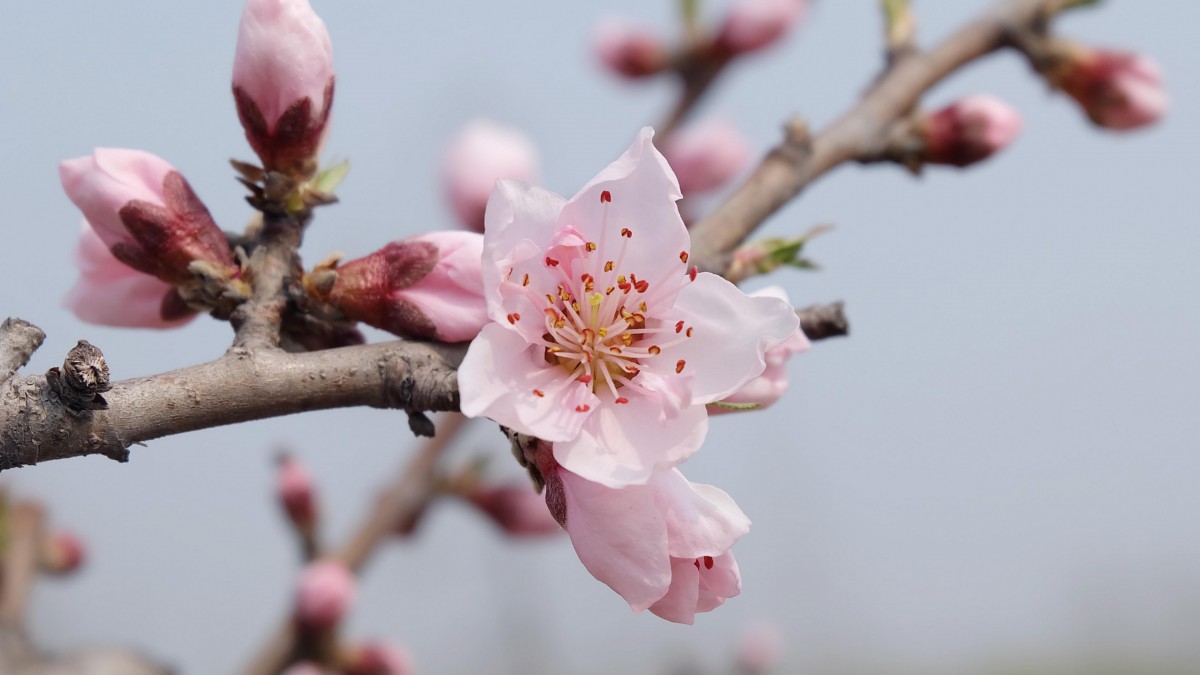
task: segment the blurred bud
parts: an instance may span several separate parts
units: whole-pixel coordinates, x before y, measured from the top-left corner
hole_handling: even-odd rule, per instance
[[[379,642],[362,644],[352,649],[345,667],[345,675],[410,675],[416,671],[409,651],[402,646]]]
[[[64,161],[60,166],[60,178],[65,191],[115,258],[132,268],[172,284],[180,284],[193,279],[192,265],[199,262],[211,274],[228,278],[238,275],[226,237],[182,175],[164,160],[152,154],[136,150],[97,148],[92,155]]]
[[[435,232],[389,244],[379,251],[338,266],[335,262],[316,267],[306,282],[310,294],[335,306],[348,318],[400,335],[454,343],[473,339],[488,321],[484,296],[481,266],[483,235],[470,232]]]
[[[326,630],[339,623],[348,611],[354,600],[356,591],[354,577],[346,567],[337,562],[322,560],[310,564],[302,571],[297,587],[295,611],[295,618],[300,625],[306,628],[316,630]]]
[[[283,671],[282,675],[327,675],[328,672],[315,663],[306,661],[294,664]]]
[[[498,125],[490,121],[481,119],[470,123],[456,136],[447,149],[443,164],[443,180],[447,197],[455,213],[464,227],[477,232],[483,232],[485,208],[495,182],[501,178],[534,182],[537,176],[537,152],[532,142],[518,130]]]
[[[91,226],[85,222],[72,258],[81,275],[64,300],[62,304],[83,321],[96,324],[121,327],[170,328],[182,325],[194,319],[197,313],[187,306],[172,286],[152,276],[135,270],[116,259]]]
[[[50,574],[65,575],[77,571],[83,564],[86,557],[86,551],[82,540],[71,532],[61,530],[52,533],[43,541],[40,562],[42,571]]]
[[[233,91],[239,117],[248,141],[267,169],[294,175],[309,176],[314,170],[331,109],[334,86],[331,41],[324,23],[313,11],[307,0],[247,0],[241,20],[233,67]]]
[[[795,354],[808,350],[812,345],[798,326],[795,332],[782,343],[766,351],[764,355],[766,367],[762,374],[748,382],[728,397],[707,407],[710,414],[717,414],[742,410],[765,409],[779,400],[787,390],[789,383],[787,368],[787,362]],[[774,297],[789,303],[787,293],[779,286],[770,286],[749,294],[752,297]]]
[[[718,45],[735,54],[750,52],[764,48],[774,43],[787,33],[795,24],[802,20],[807,8],[807,0],[734,0],[719,29],[717,40]]]
[[[463,497],[485,514],[507,534],[518,537],[529,537],[559,533],[563,530],[548,510],[544,497],[535,492],[528,483],[490,487],[477,487],[466,492]]]
[[[308,471],[298,460],[288,455],[283,455],[279,457],[276,479],[276,496],[288,519],[301,531],[311,532],[315,526],[318,514],[317,502],[314,483]]]
[[[1072,42],[1058,45],[1067,56],[1049,71],[1047,78],[1080,104],[1090,119],[1099,126],[1116,130],[1128,130],[1148,125],[1158,121],[1167,111],[1168,99],[1159,66],[1150,58],[1134,53],[1112,50],[1093,50]]]
[[[729,120],[716,118],[685,128],[669,138],[664,149],[664,155],[677,176],[682,193],[686,195],[706,192],[723,186],[744,169],[750,158],[749,145]]]
[[[620,18],[606,18],[597,25],[593,38],[594,49],[601,62],[611,71],[629,78],[641,78],[662,72],[669,65],[669,53],[661,38],[649,29],[635,26]]]
[[[921,159],[926,162],[964,167],[983,160],[1009,145],[1020,132],[1022,125],[1020,114],[1001,100],[988,95],[975,95],[960,100],[926,117],[920,124],[920,132],[925,146]]]
[[[750,625],[742,634],[737,646],[737,663],[739,672],[749,675],[757,675],[769,671],[781,661],[785,646],[785,639],[779,628],[771,624]]]

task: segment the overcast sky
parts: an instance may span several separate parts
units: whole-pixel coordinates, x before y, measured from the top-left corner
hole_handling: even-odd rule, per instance
[[[586,573],[565,539],[513,547],[467,510],[449,503],[433,511],[416,540],[391,546],[370,566],[349,632],[404,641],[427,673],[602,673],[619,666],[659,672],[681,652],[716,667],[745,626],[765,620],[783,627],[790,664],[861,663],[960,673],[990,662],[1102,653],[1200,663],[1194,638],[1200,628],[1200,349],[1200,240],[1196,212],[1199,82],[1195,44],[1200,5],[1182,0],[1109,3],[1063,22],[1070,35],[1150,53],[1163,65],[1172,92],[1172,115],[1158,128],[1125,136],[1097,131],[1008,53],[972,66],[929,94],[930,106],[978,91],[996,94],[1022,110],[1026,131],[1008,153],[967,172],[930,170],[920,181],[893,167],[841,168],[772,219],[765,233],[796,233],[825,221],[838,227],[810,247],[823,272],[776,274],[798,304],[845,299],[854,332],[792,361],[792,395],[772,410],[716,420],[705,448],[684,467],[690,478],[727,489],[756,523],[737,548],[744,593],[689,628],[630,613],[622,600]],[[43,644],[134,643],[192,673],[230,672],[245,662],[286,610],[297,562],[270,494],[273,451],[282,444],[295,449],[319,476],[331,534],[344,535],[369,505],[377,486],[415,447],[402,413],[352,409],[260,422],[154,441],[121,466],[101,457],[57,462],[4,474],[6,486],[51,503],[53,522],[79,531],[90,545],[88,569],[75,578],[39,586],[31,626]],[[184,173],[223,227],[237,230],[250,214],[226,160],[252,158],[237,122],[228,88],[241,2],[4,2],[0,34],[0,199],[8,215],[2,314],[26,318],[49,333],[29,370],[45,371],[80,337],[102,346],[117,380],[216,358],[229,344],[229,326],[206,318],[172,332],[114,330],[84,324],[58,306],[76,276],[68,261],[81,217],[60,190],[56,164],[100,146],[142,148],[166,158]],[[353,161],[338,206],[320,210],[303,249],[309,265],[335,249],[360,256],[392,239],[453,225],[436,177],[441,148],[460,126],[481,114],[526,130],[541,148],[545,186],[568,196],[626,147],[639,127],[656,122],[673,99],[670,86],[629,86],[600,72],[588,50],[588,34],[603,10],[675,31],[672,2],[409,2],[312,0],[331,31],[339,86],[327,156]],[[819,128],[849,106],[879,68],[879,24],[873,1],[822,2],[795,40],[733,68],[702,109],[731,118],[760,151],[770,146],[786,116],[799,112]],[[929,44],[990,3],[919,1],[922,40]],[[480,423],[454,457],[494,452],[497,470],[518,477],[493,426]]]

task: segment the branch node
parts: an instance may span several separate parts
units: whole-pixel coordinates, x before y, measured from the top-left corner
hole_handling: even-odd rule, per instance
[[[69,351],[61,369],[52,367],[45,376],[51,389],[68,409],[84,417],[90,411],[108,409],[108,403],[101,394],[110,390],[109,369],[100,349],[85,340],[79,340],[76,346]]]

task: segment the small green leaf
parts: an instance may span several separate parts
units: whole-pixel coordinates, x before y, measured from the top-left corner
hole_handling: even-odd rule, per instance
[[[719,401],[711,403],[707,405],[719,408],[736,411],[747,411],[760,408],[764,404],[758,403],[728,403]]]
[[[318,192],[332,195],[348,173],[350,165],[348,159],[323,169],[317,176],[312,185],[313,189]]]

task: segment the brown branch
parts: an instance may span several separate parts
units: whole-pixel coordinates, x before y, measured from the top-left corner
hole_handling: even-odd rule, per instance
[[[801,328],[809,340],[815,341],[849,335],[849,324],[844,312],[844,303],[839,301],[834,303],[821,305],[814,305],[797,310]]]
[[[466,420],[461,414],[453,413],[444,418],[437,435],[427,441],[417,455],[412,458],[404,470],[384,492],[356,531],[333,557],[354,572],[359,572],[381,544],[393,536],[398,525],[412,523],[437,495],[437,483],[434,469],[438,458],[465,424]],[[284,620],[244,672],[246,675],[274,675],[287,666],[297,650],[297,632],[293,621]]]
[[[29,599],[37,579],[39,563],[39,548],[42,540],[45,517],[44,510],[40,505],[30,502],[20,502],[13,505],[7,515],[7,535],[3,555],[2,580],[2,592],[0,596],[0,627],[8,630],[19,631],[23,628]]]
[[[268,211],[264,213],[259,243],[254,249],[247,267],[253,290],[250,299],[235,310],[231,319],[236,332],[234,350],[244,353],[278,347],[283,314],[287,303],[287,284],[299,281],[302,270],[296,253],[301,243],[303,230],[312,215],[308,210],[296,216]]]
[[[35,326],[21,319],[9,317],[0,326],[0,382],[5,382],[27,363],[31,356],[41,345],[45,337],[45,333]]]
[[[784,140],[769,152],[751,176],[713,213],[691,227],[693,257],[702,269],[720,272],[726,268],[732,251],[769,217],[816,180],[841,164],[877,156],[880,146],[887,142],[891,125],[906,116],[926,91],[966,64],[1010,44],[1012,35],[1044,22],[1054,0],[1007,0],[955,33],[936,48],[899,60],[850,111],[817,135],[811,137],[800,120],[789,122]]]

